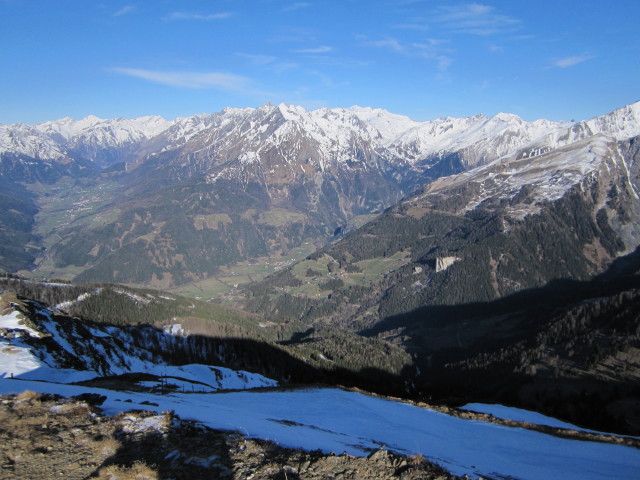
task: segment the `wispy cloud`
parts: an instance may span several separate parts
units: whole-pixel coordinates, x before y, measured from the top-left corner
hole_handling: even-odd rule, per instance
[[[117,17],[125,15],[134,12],[136,9],[136,7],[132,5],[126,5],[112,15],[113,17]]]
[[[446,54],[446,50],[442,46],[445,41],[437,39],[428,39],[424,42],[411,44],[416,56],[429,60],[435,61],[437,69],[441,72],[445,72],[453,62],[453,58]]]
[[[253,54],[240,52],[236,52],[235,55],[245,59],[253,66],[264,68],[274,73],[279,74],[299,68],[301,64],[281,59],[275,56],[259,54]]]
[[[321,54],[328,53],[334,50],[331,46],[328,46],[324,45],[319,47],[311,48],[294,50],[295,53],[310,54]]]
[[[302,66],[299,64],[294,62],[284,61],[279,61],[273,65],[272,69],[275,73],[280,74],[294,70],[298,69]]]
[[[108,70],[116,73],[142,79],[156,83],[176,87],[203,89],[211,88],[238,93],[256,93],[256,89],[253,81],[246,77],[234,74],[221,72],[197,72],[163,71],[116,67]]]
[[[307,28],[287,26],[288,27],[280,27],[277,34],[267,39],[268,42],[273,43],[291,43],[306,44],[306,45],[318,42],[317,33],[315,30]]]
[[[492,43],[488,43],[486,46],[486,47],[489,52],[496,53],[503,53],[505,49],[503,46]]]
[[[207,21],[227,19],[234,14],[231,12],[223,12],[211,14],[204,14],[184,12],[173,12],[165,17],[164,18],[165,21],[192,20]]]
[[[382,48],[386,49],[391,50],[397,53],[406,53],[407,49],[399,40],[393,37],[387,36],[382,39],[372,40],[361,38],[363,46]]]
[[[392,51],[398,54],[410,57],[422,58],[430,61],[435,62],[436,67],[441,73],[447,70],[454,61],[449,54],[449,50],[444,46],[447,42],[446,40],[434,39],[427,39],[422,42],[404,43],[396,38],[388,36],[377,40],[372,40],[362,36],[356,37],[360,41],[362,46],[381,48]]]
[[[512,32],[520,26],[521,22],[519,19],[509,16],[497,13],[494,7],[475,3],[469,3],[465,4],[441,6],[436,11],[431,21],[439,24],[445,28],[454,32],[485,36],[500,33]]]
[[[553,62],[553,66],[561,68],[566,68],[574,66],[584,62],[593,58],[595,58],[591,55],[581,55],[577,56],[571,56],[558,59]]]
[[[317,78],[320,82],[322,86],[327,87],[333,88],[345,86],[350,83],[347,81],[335,82],[332,77],[322,72],[315,70],[310,70],[306,73]]]
[[[288,12],[298,10],[312,6],[311,5],[311,3],[307,2],[296,2],[292,4],[287,6],[282,9],[283,12]]]

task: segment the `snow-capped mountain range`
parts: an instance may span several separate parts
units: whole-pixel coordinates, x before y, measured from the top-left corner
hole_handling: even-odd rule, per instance
[[[112,234],[96,225],[63,225],[48,252],[57,264],[93,268],[105,260],[111,267],[84,280],[105,278],[109,271],[128,272],[126,254],[116,260],[120,250],[133,242],[152,250],[154,258],[135,282],[159,278],[167,268],[174,271],[173,283],[209,276],[218,266],[267,255],[284,255],[307,237],[322,242],[335,233],[352,230],[350,222],[355,216],[379,213],[439,178],[444,179],[428,187],[426,191],[452,195],[458,185],[472,183],[479,185],[459,211],[471,210],[489,198],[512,199],[525,184],[533,191],[530,204],[512,207],[514,220],[539,210],[536,202],[556,199],[586,178],[613,169],[621,174],[606,183],[622,181],[631,196],[639,194],[629,173],[633,168],[616,144],[640,136],[640,101],[596,118],[575,123],[540,120],[529,123],[512,114],[501,113],[493,117],[441,118],[421,123],[384,110],[360,107],[307,110],[301,106],[265,104],[257,108],[226,108],[217,113],[196,115],[169,121],[157,116],[106,120],[91,116],[81,120],[63,119],[30,126],[24,124],[0,125],[0,182],[11,185],[36,182],[52,184],[64,177],[111,181],[113,197],[102,197],[104,216],[118,220],[118,236],[126,240],[113,243]],[[34,249],[25,249],[23,265],[38,263]],[[180,262],[185,250],[197,252],[198,258]],[[175,206],[179,205],[184,224],[178,227]],[[31,213],[38,207],[23,207]]]
[[[640,101],[596,118],[576,123],[541,120],[527,122],[515,115],[502,113],[490,118],[480,115],[464,118],[440,118],[422,123],[384,110],[360,107],[308,110],[298,106],[266,104],[258,108],[226,108],[220,112],[167,120],[155,115],[133,119],[102,119],[92,116],[79,120],[65,118],[29,126],[24,124],[0,125],[0,155],[9,154],[24,161],[71,164],[87,161],[102,169],[116,162],[125,162],[134,167],[155,159],[157,167],[172,167],[177,178],[185,178],[195,174],[211,183],[223,177],[246,185],[257,179],[270,186],[269,195],[277,200],[289,194],[280,187],[303,178],[319,185],[327,175],[359,172],[371,182],[387,184],[392,193],[383,194],[382,203],[371,198],[355,199],[357,203],[380,209],[409,192],[424,181],[487,164],[500,158],[511,156],[531,158],[600,134],[619,141],[640,135]],[[434,170],[444,157],[456,155],[454,165]]]
[[[469,166],[489,161],[527,147],[552,148],[563,146],[602,132],[618,140],[640,135],[640,101],[599,117],[575,123],[540,120],[527,122],[512,114],[500,113],[491,118],[480,115],[464,118],[440,118],[422,123],[384,110],[360,107],[308,110],[298,106],[266,104],[258,108],[226,108],[219,113],[198,115],[170,120],[157,116],[149,116],[132,119],[101,119],[92,115],[80,120],[65,118],[29,126],[22,123],[0,126],[0,154],[8,152],[43,160],[55,160],[77,152],[84,152],[90,161],[98,149],[121,148],[153,140],[153,146],[162,145],[155,151],[165,151],[185,147],[190,151],[211,147],[229,146],[241,140],[247,143],[265,142],[277,145],[301,132],[313,140],[323,159],[351,160],[355,141],[368,145],[373,150],[386,150],[408,162],[417,162],[431,156],[463,151]]]

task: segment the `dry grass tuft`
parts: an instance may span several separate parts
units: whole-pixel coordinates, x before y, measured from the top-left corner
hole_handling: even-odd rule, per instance
[[[130,468],[114,465],[103,468],[98,472],[98,480],[158,480],[157,472],[152,469],[142,462],[135,462]]]
[[[71,403],[65,403],[61,405],[57,405],[51,408],[50,412],[57,415],[62,415],[73,418],[85,417],[90,415],[91,411],[90,407],[84,403],[73,402]]]
[[[26,390],[16,396],[16,404],[21,403],[32,403],[37,402],[41,399],[41,394],[30,390]]]
[[[116,439],[112,437],[107,437],[95,443],[94,448],[98,455],[102,457],[110,457],[116,454],[117,451],[121,448],[122,444]]]

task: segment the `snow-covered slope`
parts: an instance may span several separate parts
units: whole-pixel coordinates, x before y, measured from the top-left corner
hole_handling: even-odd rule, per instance
[[[133,147],[157,135],[168,128],[174,123],[158,116],[148,116],[131,119],[101,119],[92,115],[80,120],[66,118],[56,121],[37,124],[34,128],[58,142],[74,155],[94,161],[102,166],[120,160],[118,153],[122,151],[126,153]]]
[[[90,138],[95,142],[103,144],[122,144],[146,138],[150,138],[165,130],[173,123],[159,116],[148,116],[131,119],[101,119],[95,116],[89,116],[79,120],[75,120],[68,117],[55,121],[44,122],[33,126],[38,130],[54,138],[78,142]]]
[[[577,125],[583,126],[586,131],[584,135],[594,135],[599,133],[611,136],[617,140],[623,140],[640,135],[640,101],[635,103],[622,107],[602,116],[595,117],[589,120],[581,122]]]
[[[210,392],[222,389],[240,389],[277,386],[277,382],[257,374],[220,367],[192,364],[179,366],[171,365],[150,350],[140,345],[163,345],[167,351],[183,337],[174,336],[171,329],[165,332],[149,328],[139,328],[138,333],[141,338],[134,338],[135,330],[87,323],[57,314],[50,309],[35,303],[29,303],[36,311],[26,316],[17,304],[10,303],[0,316],[0,378],[15,378],[68,383],[128,373],[153,375],[139,382],[139,386],[149,388],[174,388],[191,392],[196,391]]]
[[[182,148],[182,154],[220,156],[222,161],[228,161],[253,151],[263,162],[270,165],[269,158],[276,149],[283,164],[294,165],[308,159],[317,161],[323,171],[330,163],[341,162],[359,157],[354,149],[359,145],[369,144],[375,147],[382,137],[376,129],[362,120],[348,109],[322,109],[310,111],[298,106],[281,104],[277,106],[266,104],[258,108],[226,109],[219,113],[180,119],[161,136],[167,138],[163,151]]]
[[[456,152],[461,152],[465,164],[471,167],[482,164],[508,154],[540,138],[568,127],[567,123],[542,120],[527,123],[516,115],[501,113],[490,118],[480,115],[464,118],[441,118],[419,124],[398,137],[390,147],[398,156],[404,156],[414,162],[433,156]]]
[[[41,160],[58,160],[66,156],[79,156],[85,159],[96,160],[96,155],[102,150],[123,148],[153,137],[165,130],[173,123],[158,116],[149,116],[132,119],[101,119],[92,115],[80,120],[75,120],[67,117],[59,120],[45,122],[32,126],[20,123],[9,125],[0,125],[0,153],[11,153]]]
[[[367,107],[353,106],[346,110],[354,114],[364,122],[377,130],[381,137],[383,144],[387,145],[394,141],[402,134],[407,131],[420,125],[420,123],[405,116],[391,113],[382,109]]]
[[[631,447],[561,438],[525,429],[508,427],[482,421],[464,419],[398,402],[335,389],[311,389],[270,392],[246,392],[211,394],[194,394],[174,393],[167,395],[156,395],[35,382],[0,379],[0,393],[17,393],[26,389],[69,396],[92,392],[107,398],[101,407],[109,414],[137,408],[161,411],[172,410],[182,418],[197,420],[212,428],[237,431],[254,438],[270,439],[284,446],[363,456],[382,448],[405,454],[420,454],[455,474],[481,478],[533,480],[546,480],[554,478],[585,480],[620,478],[637,478],[637,468],[640,463],[640,450]]]
[[[563,429],[581,431],[598,434],[607,434],[603,432],[583,428],[567,422],[532,411],[519,408],[496,404],[469,403],[459,408],[471,412],[489,414],[496,418],[513,421],[530,423],[537,425]],[[629,437],[632,438],[640,438],[638,437]]]
[[[17,123],[12,125],[4,125],[0,124],[0,155],[4,153],[10,153],[18,155],[24,155],[33,159],[46,160],[58,159],[67,155],[67,151],[63,146],[48,135],[35,128],[22,123]]]
[[[638,193],[630,178],[628,166],[616,143],[609,137],[597,135],[535,157],[507,156],[488,164],[457,175],[442,178],[435,181],[425,189],[425,196],[434,195],[446,195],[450,190],[475,184],[476,188],[468,190],[473,192],[462,207],[466,210],[471,210],[486,200],[513,199],[520,193],[526,191],[526,201],[513,202],[507,209],[514,218],[521,218],[528,214],[538,212],[543,201],[556,201],[573,187],[589,178],[609,179],[612,186],[617,182],[635,198],[639,199]]]

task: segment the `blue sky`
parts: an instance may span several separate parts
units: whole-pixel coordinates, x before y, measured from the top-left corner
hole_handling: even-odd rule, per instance
[[[640,0],[536,0],[458,2],[423,0],[309,0],[111,1],[63,0],[0,0],[0,123],[34,123],[69,116],[132,117],[157,114],[167,118],[219,111],[226,106],[240,107],[282,102],[302,105],[306,108],[364,106],[383,108],[421,121],[443,116],[492,115],[499,112],[516,113],[525,119],[578,120],[595,116],[640,99]]]

